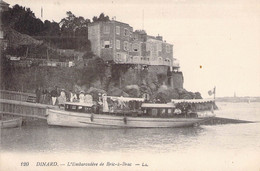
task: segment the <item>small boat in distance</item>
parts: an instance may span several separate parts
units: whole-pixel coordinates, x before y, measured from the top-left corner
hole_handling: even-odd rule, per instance
[[[0,121],[1,128],[10,128],[21,127],[22,125],[22,118],[11,118],[13,119],[1,120]]]
[[[81,103],[75,103],[69,102],[65,103],[65,110],[57,109],[47,109],[47,121],[48,125],[62,126],[71,127],[81,127],[104,128],[165,128],[186,127],[198,125],[201,122],[203,122],[211,117],[207,115],[200,116],[194,111],[189,111],[193,104],[197,103],[198,104],[209,103],[213,103],[213,101],[198,100],[194,101],[192,100],[187,102],[177,103],[171,102],[166,104],[160,103],[142,103],[139,111],[130,111],[122,110],[119,112],[111,112],[95,113],[93,109],[93,105]],[[195,109],[194,104],[192,109]],[[184,107],[180,106],[184,105]]]

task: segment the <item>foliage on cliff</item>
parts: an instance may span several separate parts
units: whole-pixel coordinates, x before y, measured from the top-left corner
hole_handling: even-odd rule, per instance
[[[33,12],[30,8],[26,8],[16,4],[6,12],[5,10],[1,16],[3,23],[6,27],[11,28],[23,34],[27,34],[28,35],[33,36],[38,39],[47,42],[52,46],[63,49],[74,49],[84,51],[90,51],[90,43],[88,39],[88,25],[91,21],[81,16],[76,16],[70,11],[66,12],[66,17],[59,22],[52,21],[46,20],[44,22],[37,18]],[[98,17],[94,16],[93,18],[93,22],[102,21],[108,21],[109,17],[102,13]]]

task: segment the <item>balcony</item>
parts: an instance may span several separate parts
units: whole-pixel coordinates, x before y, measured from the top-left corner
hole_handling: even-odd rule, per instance
[[[114,61],[117,63],[126,64],[133,64],[150,65],[154,65],[171,66],[175,68],[180,68],[179,63],[175,58],[172,63],[170,59],[164,59],[161,57],[160,57],[156,60],[150,60],[150,58],[139,56],[130,56],[126,54],[121,54],[116,56]]]

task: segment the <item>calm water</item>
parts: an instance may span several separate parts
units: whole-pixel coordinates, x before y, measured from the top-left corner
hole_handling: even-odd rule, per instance
[[[179,170],[242,170],[260,170],[260,123],[246,124],[231,124],[225,125],[203,126],[192,128],[164,129],[92,129],[50,127],[43,123],[36,123],[39,125],[29,124],[20,128],[8,129],[1,130],[1,149],[2,153],[7,155],[20,154],[31,156],[35,154],[48,155],[57,155],[61,154],[65,155],[66,161],[78,155],[82,158],[85,154],[99,160],[100,154],[103,160],[126,160],[130,162],[147,162],[150,168],[160,168],[164,170],[178,169]],[[218,103],[220,110],[216,112],[217,116],[255,121],[260,121],[260,103]]]

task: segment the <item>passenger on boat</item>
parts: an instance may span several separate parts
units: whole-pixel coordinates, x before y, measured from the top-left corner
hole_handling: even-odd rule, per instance
[[[51,92],[52,101],[52,105],[55,105],[56,104],[57,96],[58,98],[58,93],[57,86],[55,86],[53,90]]]
[[[119,109],[124,109],[122,108],[126,107],[125,102],[123,100],[123,96],[121,96],[117,99],[118,101],[118,105]]]
[[[148,93],[145,93],[143,94],[144,102],[149,102],[150,98],[150,97]]]
[[[70,91],[70,102],[74,102],[77,98],[76,92],[75,94],[71,89]]]
[[[95,108],[96,113],[100,113],[101,112],[103,107],[103,103],[102,94],[100,93],[98,93],[98,101],[96,103],[96,110]]]
[[[66,98],[65,90],[63,89],[62,89],[59,97],[58,98],[59,108],[61,106],[65,106]]]
[[[46,88],[43,88],[42,93],[42,103],[46,104],[46,97],[48,92]]]
[[[158,97],[158,100],[157,98],[155,103],[161,103],[161,101]]]
[[[84,103],[84,97],[85,99],[84,91],[81,91],[79,95],[79,101],[80,103]]]
[[[46,104],[50,105],[51,104],[52,104],[51,92],[51,88],[50,87],[45,90],[47,90],[46,99]]]
[[[183,112],[179,109],[177,107],[174,111],[174,114],[181,114]]]
[[[107,102],[107,98],[106,94],[104,94],[102,95],[103,105],[103,112],[109,112],[108,103]]]
[[[40,103],[40,101],[42,93],[42,88],[39,86],[38,86],[35,92],[36,94],[36,103]]]
[[[98,103],[101,104],[103,100],[102,98],[102,94],[100,93],[98,93]]]
[[[89,94],[86,93],[84,99],[84,103],[88,104],[93,105],[93,97]]]

